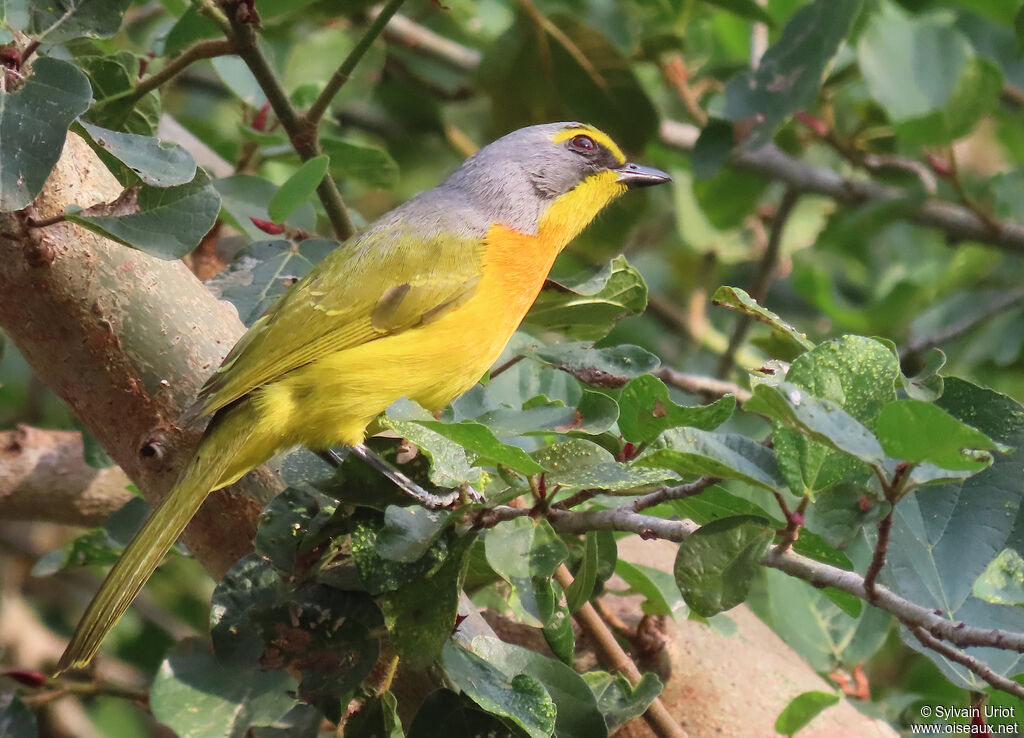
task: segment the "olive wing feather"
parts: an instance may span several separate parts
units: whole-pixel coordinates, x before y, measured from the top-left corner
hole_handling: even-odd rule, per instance
[[[427,323],[470,299],[482,274],[483,239],[473,236],[434,235],[428,238],[418,237],[400,226],[372,229],[352,243],[338,247],[273,305],[244,335],[199,392],[196,402],[183,414],[183,423],[217,411],[256,389],[322,357]]]

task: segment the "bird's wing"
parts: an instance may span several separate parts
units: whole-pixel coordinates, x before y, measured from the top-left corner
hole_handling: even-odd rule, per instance
[[[299,367],[330,354],[427,323],[470,299],[482,274],[483,238],[469,234],[417,236],[398,223],[372,229],[350,245],[340,246],[291,289],[250,328],[199,392],[196,402],[184,413],[183,422],[213,413],[258,388]]]

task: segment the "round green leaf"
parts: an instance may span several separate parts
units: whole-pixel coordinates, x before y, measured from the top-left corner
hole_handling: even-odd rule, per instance
[[[30,204],[42,187],[61,154],[68,128],[74,119],[86,110],[92,98],[92,90],[86,75],[73,64],[50,57],[40,57],[33,62],[31,74],[20,88],[13,91],[0,93],[0,211],[18,210]]]
[[[674,569],[675,578],[686,602],[693,611],[706,618],[732,608],[744,601],[774,534],[766,519],[755,516],[739,515],[719,519],[708,523],[680,543]]]

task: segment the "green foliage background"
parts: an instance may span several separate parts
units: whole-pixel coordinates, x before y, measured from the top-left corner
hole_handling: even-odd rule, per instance
[[[634,159],[671,171],[674,185],[631,194],[615,204],[560,256],[552,276],[562,287],[545,291],[494,373],[437,419],[408,402],[395,403],[385,424],[424,451],[409,473],[442,489],[470,481],[494,504],[590,490],[595,511],[623,504],[607,491],[636,494],[713,477],[702,493],[654,504],[644,514],[703,525],[681,544],[674,577],[616,560],[611,531],[568,535],[544,519],[519,517],[467,532],[465,511],[418,518],[379,480],[349,461],[335,475],[299,454],[285,465],[286,490],[265,512],[254,554],[240,561],[213,593],[212,654],[201,639],[172,642],[154,620],[132,614],[111,640],[112,652],[156,677],[149,700],[154,718],[187,735],[314,735],[322,716],[336,721],[353,695],[366,702],[351,735],[397,735],[394,698],[358,691],[380,653],[378,635],[414,666],[440,665],[451,689],[430,696],[406,735],[426,735],[437,716],[458,712],[470,731],[497,726],[516,735],[597,734],[638,715],[659,690],[652,678],[632,688],[599,671],[580,678],[562,663],[498,641],[474,641],[471,650],[449,638],[459,588],[541,630],[554,655],[571,664],[574,646],[568,618],[615,573],[646,598],[646,613],[711,618],[744,601],[820,673],[867,664],[873,699],[860,707],[901,727],[920,718],[920,705],[968,704],[973,692],[1013,703],[963,666],[924,647],[888,614],[833,588],[820,589],[761,562],[797,526],[797,553],[866,576],[880,535],[892,532],[880,582],[910,601],[977,628],[1022,632],[1024,396],[1024,204],[1024,10],[1010,0],[768,0],[490,0],[406,1],[400,11],[418,25],[412,37],[395,24],[369,47],[319,126],[321,154],[301,160],[248,67],[234,54],[197,61],[156,91],[138,85],[184,51],[224,35],[195,2],[5,0],[0,43],[16,43],[15,31],[42,42],[24,79],[9,63],[0,105],[0,210],[19,211],[39,192],[68,128],[88,139],[123,186],[138,188],[131,213],[68,211],[67,220],[162,258],[184,258],[218,220],[229,227],[218,247],[229,266],[210,282],[248,324],[337,243],[338,223],[315,192],[325,172],[337,182],[356,229],[441,179],[475,148],[520,125],[578,119],[605,129]],[[378,9],[365,2],[258,0],[261,47],[293,107],[306,110],[357,45]],[[72,418],[8,344],[0,368],[0,426],[75,427]],[[150,594],[171,621],[204,633],[209,586],[193,561],[176,557],[155,577]],[[35,573],[73,581],[80,565],[107,563],[140,518],[136,505],[41,560]],[[230,164],[234,172],[205,172],[182,147],[154,141],[161,113],[170,115]],[[143,719],[122,701],[94,699],[89,714],[105,734],[140,733]],[[776,730],[790,734],[833,701],[831,694],[807,692],[781,714]],[[738,383],[743,406],[713,389],[715,402],[666,370]],[[1018,684],[1024,665],[1016,651],[968,649]],[[0,696],[0,722],[19,736],[34,734],[22,702]],[[39,611],[62,634],[72,625],[65,609],[44,597]],[[307,635],[306,650],[273,641],[285,621]],[[353,512],[333,495],[355,488],[370,505]],[[566,592],[551,577],[564,560],[577,579]],[[866,189],[851,197],[829,187],[840,177]],[[762,31],[768,42],[755,69],[750,53]]]

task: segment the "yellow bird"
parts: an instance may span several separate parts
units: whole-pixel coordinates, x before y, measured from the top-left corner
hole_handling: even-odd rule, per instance
[[[610,202],[631,188],[671,181],[665,172],[627,162],[619,147],[601,130],[578,123],[553,123],[518,129],[476,152],[444,182],[384,215],[362,234],[336,249],[267,311],[240,340],[201,391],[182,421],[213,415],[194,455],[170,492],[126,548],[86,610],[60,662],[61,670],[87,664],[210,492],[229,485],[282,450],[301,444],[318,451],[345,444],[386,472],[387,468],[362,443],[368,424],[402,395],[436,411],[469,389],[496,360],[533,303],[558,253]],[[393,470],[389,475],[401,485],[403,477]]]

